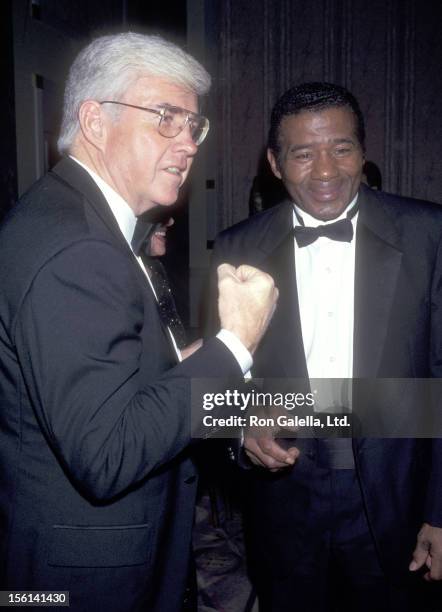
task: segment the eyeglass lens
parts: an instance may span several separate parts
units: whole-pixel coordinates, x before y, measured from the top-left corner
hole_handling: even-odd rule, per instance
[[[208,129],[208,122],[206,118],[196,115],[190,115],[189,112],[178,108],[165,108],[163,111],[161,120],[159,126],[159,130],[162,135],[166,137],[173,137],[179,134],[187,124],[189,124],[191,135],[194,142],[198,145],[203,141]]]

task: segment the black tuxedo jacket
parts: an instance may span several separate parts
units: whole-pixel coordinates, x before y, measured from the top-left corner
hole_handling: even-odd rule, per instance
[[[99,189],[80,165],[68,159],[61,162],[24,195],[0,230],[0,383],[1,399],[0,422],[0,588],[11,590],[70,590],[71,610],[128,612],[133,610],[180,611],[188,569],[196,479],[195,469],[186,449],[191,439],[190,416],[190,377],[242,376],[236,360],[221,342],[214,338],[190,358],[178,364],[166,329],[162,325],[152,292]]]
[[[354,321],[354,378],[425,378],[442,376],[442,208],[437,205],[375,192],[361,186],[359,197],[360,210],[357,226]],[[394,574],[406,574],[417,533],[423,521],[442,527],[442,440],[365,438],[353,440],[356,467],[369,520],[384,566]],[[276,312],[254,358],[253,376],[275,378],[308,378],[303,346],[296,283],[293,240],[287,237],[292,223],[293,206],[289,201],[223,231],[215,243],[213,266],[225,260],[234,265],[248,263],[269,272],[274,278],[280,294]],[[286,570],[312,550],[321,530],[310,510],[314,498],[320,495],[326,482],[324,472],[316,466],[317,439],[303,440],[302,453],[293,469],[273,475],[262,470],[249,470],[245,476],[249,487],[250,510],[248,519],[252,558],[267,575],[283,576]]]

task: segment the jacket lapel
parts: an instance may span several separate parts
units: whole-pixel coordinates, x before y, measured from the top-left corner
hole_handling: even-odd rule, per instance
[[[360,209],[356,233],[357,239],[355,269],[354,337],[354,360],[353,374],[354,378],[375,378],[378,374],[390,319],[392,315],[392,305],[401,265],[402,255],[399,238],[396,228],[375,194],[366,188],[360,187]]]
[[[122,233],[114,216],[108,204],[101,191],[91,177],[80,165],[70,158],[63,158],[50,172],[56,176],[58,181],[62,181],[68,188],[77,193],[78,197],[85,198],[95,212],[123,249],[132,254],[132,252],[125,238]],[[154,296],[148,282],[138,264],[134,259],[134,264],[140,277],[140,283],[149,296],[149,299],[155,301],[155,305],[158,316],[158,322],[161,328],[173,354],[176,358],[176,352],[171,339],[167,328],[161,318],[157,301]]]
[[[108,204],[101,191],[92,178],[80,165],[70,158],[64,158],[49,172],[56,176],[57,180],[61,181],[71,190],[77,193],[78,196],[86,199],[89,204],[101,219],[108,229],[117,239],[120,243],[129,249],[129,247]]]

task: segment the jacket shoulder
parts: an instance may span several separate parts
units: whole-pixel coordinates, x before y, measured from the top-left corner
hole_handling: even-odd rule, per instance
[[[47,243],[70,241],[77,234],[84,234],[87,228],[87,222],[80,194],[63,183],[53,173],[47,173],[30,188],[18,201],[6,218],[0,230],[2,241],[15,240],[20,236],[20,242],[25,241],[37,254]]]
[[[227,247],[234,244],[236,248],[249,248],[261,242],[269,232],[271,233],[275,231],[277,226],[282,223],[286,226],[286,221],[290,216],[292,208],[292,204],[286,201],[269,209],[256,214],[238,223],[223,231],[217,236],[215,245]]]
[[[105,225],[97,217],[92,206],[88,205],[85,196],[53,173],[49,172],[32,186],[20,199],[7,216],[0,228],[0,276],[3,288],[2,303],[7,301],[11,309],[16,311],[24,296],[41,270],[55,260],[58,255],[70,249],[76,245],[99,241],[108,243],[115,247],[119,246]]]
[[[423,219],[442,218],[442,205],[431,201],[409,197],[399,196],[385,192],[376,191],[371,194],[377,198],[380,203],[391,216],[399,216],[422,217]]]

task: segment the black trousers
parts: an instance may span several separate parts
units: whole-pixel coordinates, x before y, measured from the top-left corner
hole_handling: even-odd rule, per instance
[[[359,484],[354,470],[330,470],[330,494],[323,497],[323,503],[327,506],[316,510],[323,516],[325,511],[330,519],[317,552],[307,559],[302,559],[280,579],[262,580],[256,586],[261,612],[408,612],[424,612],[423,601],[419,594],[415,596],[416,586],[418,591],[423,580],[417,576],[415,582],[398,586],[391,584],[385,576],[381,567],[365,514]]]

